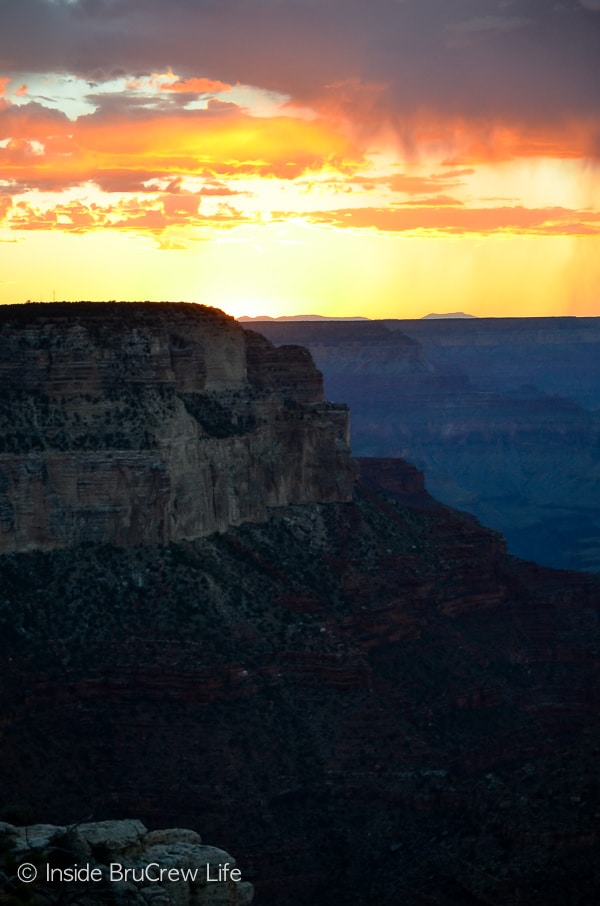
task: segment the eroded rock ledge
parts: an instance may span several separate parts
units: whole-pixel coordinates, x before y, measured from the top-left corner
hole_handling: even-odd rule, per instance
[[[66,547],[83,541],[131,546],[197,538],[248,521],[263,521],[269,507],[350,500],[353,476],[348,440],[348,408],[323,401],[322,378],[305,348],[291,346],[279,351],[260,335],[242,329],[235,320],[215,309],[190,304],[112,303],[59,303],[2,307],[0,319],[0,553]]]
[[[202,844],[200,836],[192,830],[176,828],[148,831],[140,820],[111,820],[64,827],[42,824],[20,827],[0,822],[0,855],[2,867],[0,874],[0,900],[3,892],[14,902],[30,902],[29,896],[40,895],[40,902],[83,904],[110,903],[137,906],[245,906],[253,901],[253,885],[241,879],[242,873],[232,856],[220,849]]]

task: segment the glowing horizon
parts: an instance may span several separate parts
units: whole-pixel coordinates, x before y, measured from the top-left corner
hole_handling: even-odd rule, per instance
[[[600,315],[600,111],[590,82],[600,11],[574,0],[545,13],[509,14],[514,2],[482,1],[488,15],[470,15],[468,0],[431,0],[428,17],[409,1],[376,0],[368,17],[361,0],[328,0],[319,13],[309,0],[272,5],[270,0],[232,1],[228,12],[176,0],[169,10],[151,0],[143,20],[137,0],[111,0],[111,16],[103,17],[82,0],[25,0],[9,8],[0,65],[0,303],[40,299],[173,299],[214,305],[236,316],[319,314],[328,316],[421,317],[432,311],[464,311],[477,316]],[[59,30],[65,39],[55,49],[44,43],[44,28]],[[577,41],[577,55],[559,54],[563,32]],[[388,32],[397,34],[402,47],[391,55]],[[108,33],[114,36],[113,59],[105,59]],[[136,27],[147,36],[143,47],[136,39]]]

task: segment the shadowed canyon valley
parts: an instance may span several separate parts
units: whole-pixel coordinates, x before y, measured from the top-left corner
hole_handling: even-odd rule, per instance
[[[490,326],[477,320],[450,323],[253,324],[250,331],[214,309],[191,305],[72,303],[5,307],[0,313],[0,664],[0,818],[16,826],[135,819],[145,829],[182,827],[234,856],[257,906],[396,906],[511,906],[515,903],[592,906],[600,899],[599,787],[600,578],[592,573],[550,569],[512,556],[501,533],[433,498],[426,455],[441,464],[433,485],[453,489],[461,508],[482,493],[484,471],[500,512],[515,461],[529,482],[531,500],[515,496],[515,544],[545,508],[568,506],[541,496],[544,475],[571,457],[562,488],[574,486],[576,471],[590,482],[571,507],[582,509],[585,528],[573,541],[569,564],[589,568],[597,563],[592,491],[598,466],[595,406],[586,363],[549,384],[546,358],[556,325],[537,325],[538,377],[528,390],[510,347],[519,325],[500,325],[507,346],[489,344]],[[561,532],[548,524],[548,545]]]
[[[307,346],[324,375],[326,393],[349,404],[352,415],[352,445],[355,456],[401,456],[424,470],[429,491],[449,505],[466,510],[505,535],[512,553],[548,566],[600,572],[600,318],[557,318],[431,319],[360,322],[254,322],[253,326],[276,343],[300,343]]]

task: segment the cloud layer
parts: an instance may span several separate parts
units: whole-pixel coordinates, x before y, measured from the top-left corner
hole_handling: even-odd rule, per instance
[[[597,235],[597,186],[600,151],[600,2],[592,0],[306,0],[122,0],[4,0],[0,41],[0,213],[5,230],[84,232],[98,229],[135,230],[160,240],[178,230],[177,245],[241,225],[299,219],[331,228],[395,233]],[[537,172],[540,160],[560,163],[561,187],[547,182],[547,196],[539,202],[541,176],[522,179],[522,166]],[[495,187],[486,196],[483,173]]]

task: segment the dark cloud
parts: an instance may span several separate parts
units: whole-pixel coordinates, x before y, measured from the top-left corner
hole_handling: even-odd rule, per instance
[[[64,71],[81,73],[94,81],[121,69],[129,73],[165,71],[170,66],[181,78],[200,77],[257,85],[289,94],[301,104],[323,94],[326,86],[351,80],[387,86],[377,97],[371,96],[372,117],[396,121],[420,107],[478,116],[551,117],[583,112],[598,113],[600,19],[597,0],[567,0],[554,4],[544,0],[520,0],[509,5],[490,0],[325,0],[127,0],[21,0],[3,2],[0,53],[5,73],[27,71]]]
[[[10,137],[17,137],[21,139],[36,140],[50,134],[62,134],[69,129],[70,123],[67,117],[59,111],[51,109],[36,102],[30,102],[21,106],[0,103],[0,140]]]

